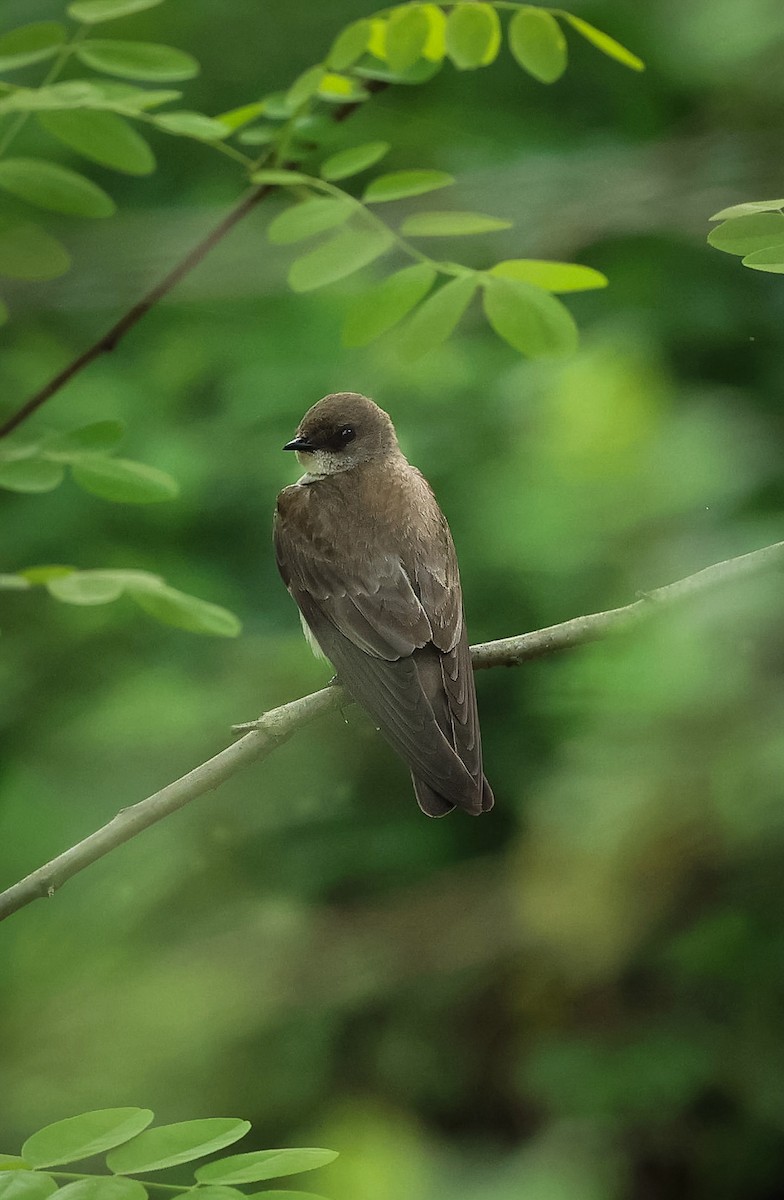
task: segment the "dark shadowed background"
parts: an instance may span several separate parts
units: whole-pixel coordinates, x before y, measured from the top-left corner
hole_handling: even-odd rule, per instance
[[[428,822],[416,809],[405,770],[356,710],[322,720],[279,751],[0,926],[0,1150],[11,1152],[38,1125],[90,1108],[144,1104],[165,1121],[229,1114],[253,1120],[252,1146],[325,1144],[343,1157],[301,1184],[340,1200],[659,1200],[772,1200],[784,1191],[784,708],[781,579],[775,574],[723,589],[620,638],[478,679],[487,769],[498,799],[492,816]],[[311,657],[271,556],[270,521],[276,493],[297,471],[280,449],[308,405],[330,390],[365,390],[393,415],[405,451],[433,483],[459,548],[471,640],[506,636],[633,600],[637,593],[781,538],[784,284],[706,246],[707,217],[726,204],[781,194],[784,9],[770,0],[576,3],[572,7],[644,56],[649,70],[638,76],[570,38],[571,69],[552,89],[528,79],[504,53],[492,69],[384,92],[330,138],[333,147],[389,136],[389,167],[435,167],[459,176],[450,204],[510,218],[515,228],[460,244],[474,266],[519,256],[577,260],[606,272],[611,288],[567,299],[584,335],[577,357],[526,363],[470,311],[455,338],[414,365],[400,361],[389,338],[360,351],[340,348],[339,323],[357,283],[295,297],[284,282],[291,250],[267,244],[264,228],[282,203],[264,203],[110,356],[95,364],[42,410],[34,428],[64,429],[111,416],[129,424],[123,452],[171,472],[183,486],[179,500],[146,507],[115,506],[65,485],[40,497],[0,493],[3,571],[44,562],[143,568],[240,614],[245,630],[237,641],[202,638],[156,624],[126,603],[87,609],[60,605],[41,591],[3,593],[0,652],[0,880],[7,884],[226,745],[229,725],[321,686],[330,672]],[[152,135],[161,169],[142,180],[87,168],[121,203],[111,222],[54,221],[76,264],[51,285],[17,286],[0,356],[0,405],[9,411],[95,337],[227,209],[241,187],[235,167],[189,141]],[[185,87],[188,106],[214,114],[290,83],[348,21],[371,10],[363,0],[175,0],[112,25],[103,35],[172,43],[198,56],[204,73]],[[60,15],[57,0],[3,0],[2,26]]]

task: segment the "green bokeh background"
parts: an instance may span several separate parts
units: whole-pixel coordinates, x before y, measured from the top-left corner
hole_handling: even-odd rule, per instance
[[[10,1152],[38,1125],[90,1108],[149,1105],[163,1121],[236,1114],[255,1124],[247,1146],[321,1144],[341,1150],[339,1162],[301,1182],[338,1200],[587,1200],[772,1199],[784,1191],[784,706],[781,580],[775,573],[720,590],[620,637],[521,668],[478,676],[487,770],[498,799],[492,816],[429,822],[416,810],[405,770],[356,710],[323,719],[277,752],[0,926],[0,1149]],[[572,9],[620,38],[649,63],[639,77],[570,37],[571,69],[552,89],[526,78],[505,54],[490,70],[460,75],[449,67],[425,88],[388,90],[328,138],[329,149],[386,136],[395,146],[388,167],[428,166],[456,173],[454,192],[396,206],[400,213],[450,204],[512,219],[515,229],[438,248],[478,265],[520,255],[581,261],[609,274],[611,289],[568,299],[584,335],[576,358],[530,364],[497,340],[473,308],[452,340],[414,365],[399,360],[392,337],[359,351],[339,347],[340,318],[364,278],[302,297],[286,290],[287,248],[269,247],[263,230],[280,202],[262,204],[130,337],[47,404],[33,428],[65,429],[106,417],[128,422],[124,453],[172,472],[183,485],[180,500],[139,509],[90,498],[69,482],[45,496],[0,495],[3,571],[44,562],[143,568],[240,614],[245,630],[237,642],[197,637],[155,624],[127,603],[78,610],[37,592],[2,594],[0,676],[0,880],[9,883],[226,745],[228,725],[321,686],[329,672],[309,654],[270,553],[270,511],[296,467],[280,450],[307,406],[331,390],[365,390],[393,414],[404,449],[432,482],[458,543],[472,641],[502,637],[617,604],[711,563],[780,539],[784,286],[705,246],[708,215],[726,204],[781,194],[784,10],[771,0],[653,0],[645,6],[609,0]],[[14,288],[0,356],[0,404],[8,412],[92,340],[223,214],[242,186],[234,166],[201,146],[163,136],[152,138],[161,169],[143,180],[86,167],[121,203],[111,222],[49,221],[75,255],[75,270],[54,283]],[[286,85],[322,54],[342,24],[371,10],[363,0],[173,0],[105,28],[100,35],[169,42],[198,56],[204,73],[186,87],[186,105],[214,114]],[[61,13],[56,0],[3,0],[2,27]],[[72,161],[31,127],[25,146]]]

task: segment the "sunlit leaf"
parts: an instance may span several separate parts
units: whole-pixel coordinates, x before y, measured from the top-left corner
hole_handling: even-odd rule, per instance
[[[307,254],[295,260],[289,271],[288,283],[295,292],[309,291],[334,282],[355,272],[381,256],[392,244],[393,238],[390,232],[381,228],[359,230],[349,229],[343,230],[329,240]]]
[[[293,110],[285,92],[276,92],[264,97],[261,102],[264,115],[272,119],[281,120],[286,120],[293,115]]]
[[[542,8],[524,7],[515,12],[510,22],[508,34],[510,50],[519,65],[535,78],[544,83],[552,83],[562,76],[567,64],[567,43],[560,25],[551,13]]]
[[[67,13],[77,21],[91,24],[116,19],[158,6],[164,0],[78,0],[67,8]]]
[[[93,1111],[59,1121],[45,1127],[32,1135],[22,1146],[22,1156],[36,1168],[70,1163],[92,1156],[121,1144],[142,1131],[152,1120],[154,1115],[151,1110],[136,1108],[121,1108]]]
[[[352,213],[352,206],[347,202],[331,197],[317,197],[292,206],[281,213],[270,223],[267,233],[270,241],[275,244],[288,244],[295,243],[343,224]]]
[[[0,276],[17,279],[42,280],[55,278],[69,269],[70,256],[61,243],[37,225],[26,222],[12,223],[4,220],[0,225]]]
[[[737,204],[721,210],[710,217],[709,221],[717,221],[764,212],[781,212],[784,208],[784,199],[777,199],[768,201],[746,202]]]
[[[442,343],[449,337],[467,308],[478,286],[478,278],[473,274],[452,279],[427,298],[415,311],[401,330],[398,344],[402,355],[409,359],[417,359]]]
[[[111,1152],[107,1157],[107,1165],[115,1174],[137,1174],[142,1172],[159,1170],[203,1157],[236,1142],[251,1129],[250,1122],[236,1119],[213,1118],[188,1121],[146,1130],[131,1141]]]
[[[404,71],[415,63],[422,55],[430,30],[430,26],[427,16],[416,6],[404,5],[393,10],[388,19],[386,35],[386,59],[392,71]]]
[[[384,62],[367,58],[360,61],[354,68],[354,72],[358,75],[370,79],[405,85],[420,85],[432,79],[441,69],[442,61],[438,60],[433,61],[422,57],[404,71],[395,71]]]
[[[78,44],[76,52],[80,60],[90,68],[117,76],[149,81],[187,80],[198,74],[200,68],[197,60],[185,52],[165,45],[130,41],[93,39]]]
[[[294,1174],[318,1168],[335,1160],[338,1156],[335,1151],[319,1148],[293,1148],[252,1152],[225,1158],[198,1168],[195,1174],[199,1182],[233,1184],[249,1183]]]
[[[784,273],[784,243],[777,246],[772,246],[752,253],[745,256],[742,261],[743,265],[759,271],[774,273]]]
[[[478,213],[450,211],[413,214],[404,221],[401,227],[401,233],[405,236],[427,236],[431,237],[450,236],[461,236],[496,231],[511,228],[512,222],[499,218]]]
[[[429,291],[435,281],[437,273],[435,269],[424,263],[417,263],[395,273],[361,294],[353,301],[343,325],[342,339],[345,346],[354,347],[368,344],[401,321]]]
[[[29,585],[38,585],[47,584],[50,580],[62,578],[75,572],[75,568],[68,566],[54,565],[41,565],[24,569],[19,573]]]
[[[325,72],[322,77],[318,90],[318,95],[321,99],[338,104],[360,102],[366,100],[369,94],[359,81],[352,77],[332,72]]]
[[[0,574],[0,590],[29,590],[32,584],[20,574]],[[0,1173],[12,1170],[30,1170],[24,1164],[24,1160],[17,1156],[8,1156],[2,1155],[0,1159]],[[3,1191],[0,1187],[0,1197]]]
[[[14,1170],[0,1172],[0,1200],[45,1200],[57,1190],[57,1185],[53,1179],[45,1174],[28,1170]]]
[[[137,131],[123,118],[114,113],[97,111],[53,111],[38,114],[38,120],[47,131],[70,148],[91,160],[121,172],[134,175],[148,174],[155,169],[155,159],[149,146]]]
[[[287,92],[287,99],[293,110],[299,109],[301,105],[317,92],[325,74],[324,65],[318,64],[303,72],[295,81]]]
[[[16,1155],[0,1154],[0,1171],[19,1170],[28,1170],[30,1167],[21,1156]],[[18,578],[18,576],[13,576],[10,578]],[[8,576],[3,578],[9,578]]]
[[[151,590],[131,587],[126,589],[138,605],[147,613],[163,623],[195,633],[226,637],[236,637],[241,631],[241,624],[234,614],[223,608],[191,596],[169,587],[158,588]]]
[[[428,22],[428,33],[422,53],[424,58],[435,63],[439,63],[444,59],[446,52],[446,16],[442,9],[435,4],[425,4],[420,7],[420,11],[424,14]]]
[[[380,203],[423,194],[454,184],[454,177],[442,171],[417,169],[394,172],[380,176],[372,181],[365,190],[363,200],[368,203]]]
[[[261,115],[264,110],[263,102],[256,101],[224,112],[214,118],[219,121],[231,132],[241,128]]]
[[[275,126],[260,124],[244,130],[238,135],[238,139],[242,144],[249,145],[267,145],[274,141],[278,135],[279,131]]]
[[[784,242],[784,214],[770,211],[746,215],[728,220],[711,230],[707,239],[709,244],[722,251],[742,257]]]
[[[97,422],[48,437],[44,445],[47,455],[66,462],[80,457],[86,453],[104,453],[115,448],[123,438],[125,431],[125,426],[122,421],[106,420]]]
[[[128,1179],[96,1176],[91,1178],[86,1178],[69,1183],[58,1191],[58,1200],[147,1200],[147,1193],[142,1184],[137,1181]]]
[[[564,305],[547,292],[521,280],[488,275],[484,279],[484,310],[490,324],[497,334],[519,351],[529,357],[536,357],[574,352],[578,342],[577,328],[571,315]]]
[[[111,216],[116,210],[115,202],[104,190],[90,180],[70,169],[40,159],[22,158],[7,158],[0,161],[0,188],[38,207],[67,214],[95,218]]]
[[[24,67],[54,57],[66,39],[66,29],[57,22],[44,21],[34,23],[16,28],[0,36],[0,71],[4,72]]]
[[[146,464],[124,459],[94,455],[85,455],[72,462],[71,468],[74,479],[83,490],[107,500],[120,503],[154,503],[174,499],[179,493],[179,485],[170,475]]]
[[[320,173],[324,179],[332,181],[338,180],[352,176],[365,170],[379,161],[387,154],[390,148],[390,144],[381,140],[351,147],[336,153],[325,160],[320,169]]]
[[[491,268],[489,274],[503,278],[517,279],[554,293],[565,293],[604,288],[608,283],[607,277],[597,270],[583,265],[544,260],[524,259],[504,261]]]
[[[371,21],[362,19],[347,26],[336,38],[327,56],[327,65],[333,70],[342,71],[353,65],[357,61],[367,48],[371,33]]]
[[[190,137],[200,140],[213,141],[222,139],[228,134],[224,125],[219,121],[197,112],[183,110],[156,114],[152,119],[157,127],[173,135]]]
[[[568,12],[563,12],[562,16],[579,33],[588,41],[607,56],[636,71],[642,71],[646,68],[644,62],[620,43],[602,31],[593,26],[583,19]]]
[[[80,606],[95,606],[113,602],[123,594],[125,587],[122,581],[115,578],[111,571],[90,570],[86,571],[74,571],[64,576],[53,578],[46,582],[46,587],[51,595],[62,602]],[[57,1159],[57,1163],[72,1161],[86,1157],[86,1154],[80,1154],[68,1159]]]
[[[465,2],[456,4],[449,14],[446,25],[446,50],[453,63],[460,69],[473,69],[488,65],[493,62],[499,51],[501,40],[501,25],[495,9],[488,3]]]

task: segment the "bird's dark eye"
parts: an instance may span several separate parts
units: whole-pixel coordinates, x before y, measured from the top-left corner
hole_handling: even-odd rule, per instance
[[[341,444],[345,445],[355,439],[356,435],[355,429],[351,426],[343,426],[338,432],[338,437]]]

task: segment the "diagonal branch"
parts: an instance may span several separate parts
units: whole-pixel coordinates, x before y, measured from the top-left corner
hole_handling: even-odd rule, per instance
[[[339,686],[331,686],[265,713],[250,732],[206,762],[153,795],[120,812],[104,826],[0,894],[0,921],[40,897],[52,896],[57,888],[84,868],[206,792],[214,789],[244,766],[263,760],[279,745],[312,720],[346,703],[346,695]],[[718,586],[772,568],[784,566],[784,542],[780,542],[706,568],[693,575],[653,591],[627,606],[574,618],[560,624],[510,638],[472,646],[472,662],[475,670],[501,666],[513,666],[561,650],[592,642],[614,631],[627,629],[656,612]]]

